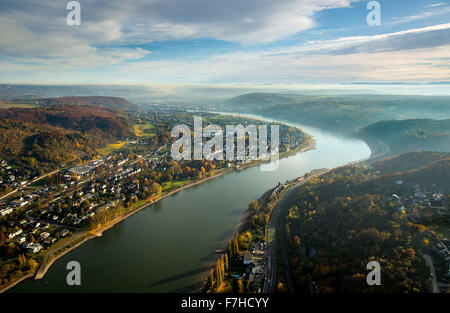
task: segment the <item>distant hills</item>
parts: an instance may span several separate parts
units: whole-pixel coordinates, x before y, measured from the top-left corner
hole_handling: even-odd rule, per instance
[[[123,98],[114,97],[94,96],[88,96],[90,97],[82,96],[79,97],[66,97],[54,98],[38,99],[34,100],[40,105],[45,106],[59,106],[63,105],[78,106],[86,106],[101,107],[114,108],[124,110],[136,109],[139,107]]]
[[[423,118],[432,118],[437,119],[450,118],[450,97],[438,96],[439,97],[419,96],[373,95],[316,96],[264,93],[250,93],[226,100],[223,105],[224,110],[236,112],[254,113],[301,123],[347,134],[351,134],[371,124],[384,120],[393,120]]]
[[[379,139],[386,143],[389,147],[392,154],[417,150],[450,152],[450,119],[443,120],[423,119],[411,119],[409,120],[393,120],[377,122],[362,129],[359,134],[366,134]]]

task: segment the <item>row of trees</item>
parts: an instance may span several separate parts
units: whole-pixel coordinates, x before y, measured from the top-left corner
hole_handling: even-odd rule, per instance
[[[219,257],[216,263],[215,270],[211,269],[208,279],[210,290],[216,289],[217,290],[220,286],[228,277],[230,273],[230,263],[234,262],[238,259],[240,255],[240,251],[238,237],[239,239],[239,234],[236,234],[228,243],[226,252],[223,256]]]

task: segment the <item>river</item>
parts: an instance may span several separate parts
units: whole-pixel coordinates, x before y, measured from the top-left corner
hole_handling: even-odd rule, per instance
[[[284,121],[281,122],[299,127],[313,136],[316,141],[316,149],[282,159],[277,170],[273,172],[262,172],[259,165],[245,170],[224,175],[206,183],[198,185],[178,193],[142,210],[104,233],[102,237],[90,241],[56,261],[42,280],[27,279],[8,292],[187,292],[195,290],[217,257],[214,250],[225,246],[227,241],[233,234],[240,219],[250,202],[258,198],[266,191],[281,182],[299,177],[313,169],[324,168],[332,168],[369,157],[371,152],[369,148],[363,141],[347,137],[341,137],[318,129]],[[81,286],[71,287],[66,284],[66,264],[71,261],[78,261],[81,265]],[[254,115],[241,114],[243,116],[271,120]]]

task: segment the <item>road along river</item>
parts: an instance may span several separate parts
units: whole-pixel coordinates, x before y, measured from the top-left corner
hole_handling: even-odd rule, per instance
[[[262,172],[258,166],[224,175],[208,182],[189,188],[148,207],[105,232],[102,237],[90,241],[56,261],[41,280],[27,279],[8,292],[189,292],[197,289],[200,282],[216,260],[214,250],[225,246],[227,241],[233,234],[240,219],[250,202],[258,198],[266,191],[281,182],[299,177],[314,169],[323,168],[332,168],[369,157],[371,152],[367,144],[360,140],[347,137],[341,137],[321,130],[284,121],[279,122],[299,127],[313,136],[316,141],[316,149],[282,159],[277,170],[273,172]],[[71,261],[78,261],[81,265],[81,286],[70,287],[66,283],[66,264]],[[254,115],[241,114],[241,116],[277,121]]]

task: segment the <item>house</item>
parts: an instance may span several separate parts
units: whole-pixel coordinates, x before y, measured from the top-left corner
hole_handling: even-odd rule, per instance
[[[46,232],[44,232],[40,234],[40,238],[43,240],[49,237],[50,235],[50,233]]]
[[[17,241],[19,242],[17,243],[25,243],[26,239],[26,236],[23,236],[19,237]]]
[[[23,232],[22,229],[19,228],[19,229],[13,232],[8,235],[8,238],[11,239],[19,235]]]
[[[29,201],[27,200],[25,200],[22,198],[18,199],[16,199],[10,202],[10,203],[12,206],[21,208],[29,204]]]
[[[7,208],[0,209],[0,215],[5,216],[13,212],[13,208],[9,207],[5,207]]]
[[[60,236],[63,237],[67,236],[69,234],[69,230],[68,229],[64,229],[60,232]]]
[[[36,243],[27,243],[29,244],[25,244],[24,247],[28,252],[35,253],[40,252],[38,251],[42,250],[42,246],[40,244]]]

